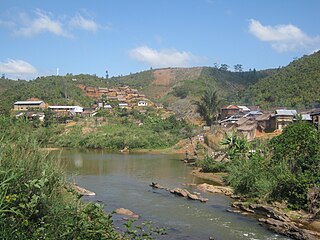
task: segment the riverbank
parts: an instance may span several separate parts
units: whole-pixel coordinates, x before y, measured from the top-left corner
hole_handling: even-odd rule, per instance
[[[219,186],[204,183],[197,186],[198,189],[204,192],[213,193],[218,193],[223,194],[229,197],[238,199],[230,205],[234,208],[227,211],[244,215],[251,215],[257,218],[261,225],[277,233],[299,240],[313,240],[320,239],[320,220],[314,219],[312,215],[302,210],[297,211],[289,210],[286,204],[274,203],[270,204],[259,200],[254,201],[234,196],[229,191],[219,189]],[[212,181],[222,186],[226,186],[222,178],[226,176],[226,173],[202,173],[200,167],[192,170],[191,174],[202,179]]]

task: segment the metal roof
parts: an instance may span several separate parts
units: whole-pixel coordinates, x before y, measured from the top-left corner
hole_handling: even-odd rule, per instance
[[[293,116],[297,115],[297,111],[295,110],[290,110],[282,109],[278,109],[280,110],[276,110],[276,115],[279,116],[279,115],[284,116]]]
[[[312,121],[312,119],[310,115],[311,114],[301,114],[301,116],[302,120],[307,121]]]
[[[38,105],[44,102],[42,101],[18,101],[13,104],[15,105]]]

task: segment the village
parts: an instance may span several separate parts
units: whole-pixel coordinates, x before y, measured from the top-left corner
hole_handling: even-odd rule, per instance
[[[24,117],[30,120],[38,119],[43,122],[45,118],[45,110],[51,112],[56,119],[63,119],[64,122],[72,121],[75,117],[86,118],[95,116],[99,110],[113,111],[113,109],[138,109],[141,113],[145,113],[147,108],[155,110],[160,109],[168,115],[173,115],[172,110],[164,108],[162,104],[154,103],[143,94],[137,90],[126,86],[115,88],[102,88],[88,87],[82,84],[77,87],[82,89],[86,95],[94,99],[94,104],[89,108],[85,108],[81,106],[55,105],[50,105],[39,99],[31,98],[24,101],[18,101],[14,103],[13,111],[17,118]],[[320,118],[320,109],[313,109],[302,111],[298,111],[294,109],[279,108],[272,111],[266,111],[257,106],[228,105],[219,109],[216,123],[214,127],[224,133],[229,132],[234,132],[250,141],[264,134],[273,133],[279,134],[286,126],[296,121],[303,121],[310,122],[318,129]],[[213,126],[203,126],[202,134],[211,130]]]
[[[104,109],[110,111],[115,108],[122,109],[138,109],[143,112],[146,107],[149,107],[153,109],[163,109],[162,104],[156,104],[146,98],[144,94],[139,93],[138,90],[129,88],[128,86],[111,89],[105,88],[86,87],[85,85],[78,85],[84,91],[86,95],[94,99],[95,103],[91,107],[87,108],[80,106],[56,105],[50,105],[41,100],[36,98],[30,98],[25,101],[18,101],[14,103],[13,111],[15,112],[16,117],[24,117],[30,120],[34,119],[38,119],[43,122],[45,115],[44,110],[48,110],[52,112],[55,118],[62,118],[65,120],[71,120],[75,117],[91,117],[96,115],[98,110]]]

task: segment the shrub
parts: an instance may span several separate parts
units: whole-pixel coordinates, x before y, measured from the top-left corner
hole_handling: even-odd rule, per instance
[[[197,166],[199,166],[202,170],[204,172],[214,172],[212,173],[219,172],[225,172],[226,170],[226,162],[220,162],[216,161],[211,157],[207,155],[203,160],[197,161]]]

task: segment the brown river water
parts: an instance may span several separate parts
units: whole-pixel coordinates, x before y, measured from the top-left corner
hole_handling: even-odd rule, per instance
[[[202,203],[185,199],[181,197],[175,196],[164,190],[153,189],[148,185],[152,182],[157,182],[163,186],[171,188],[179,187],[186,188],[192,192],[199,192],[193,187],[186,187],[182,184],[209,182],[197,178],[190,174],[192,169],[178,160],[182,157],[177,155],[153,154],[124,154],[101,151],[64,150],[53,152],[60,157],[70,178],[80,185],[96,193],[96,196],[82,198],[86,201],[99,202],[105,206],[105,211],[109,213],[118,208],[126,208],[141,216],[139,222],[152,221],[155,226],[167,228],[167,235],[159,237],[159,239],[207,239],[211,237],[216,240],[236,240],[240,239],[257,240],[275,240],[290,239],[269,231],[262,227],[254,217],[241,215],[227,212],[230,207],[231,199],[219,194],[209,194],[201,193],[202,196],[209,199],[207,203]],[[113,218],[115,226],[123,226],[123,216],[114,214]]]

